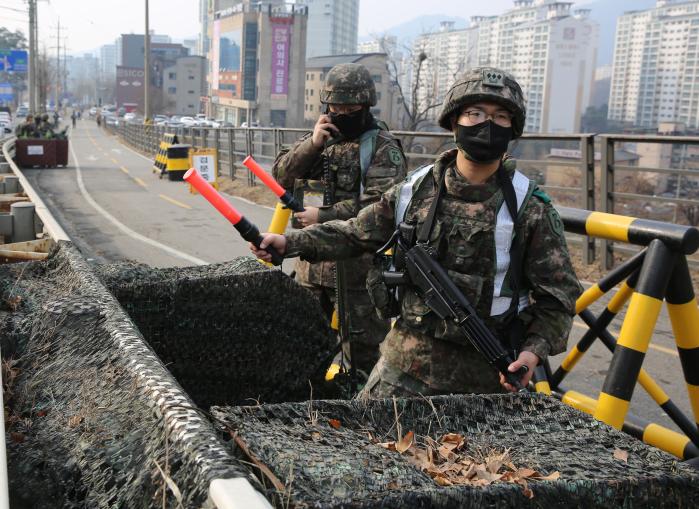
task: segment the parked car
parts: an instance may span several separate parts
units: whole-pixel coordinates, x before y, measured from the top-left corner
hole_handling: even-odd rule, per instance
[[[16,113],[16,117],[19,118],[25,118],[28,114],[29,112],[28,107],[22,106],[21,106],[17,109]]]
[[[8,118],[10,117],[0,117],[0,134],[11,133],[12,131],[12,121]]]
[[[198,121],[193,118],[194,117],[188,116],[184,116],[179,119],[179,122],[183,125],[187,127],[191,127],[198,126]]]
[[[260,127],[258,122],[256,121],[252,121],[249,126],[248,123],[249,122],[245,122],[241,123],[240,127],[243,128],[251,127],[253,128]]]
[[[109,126],[113,126],[115,127],[119,125],[119,120],[116,116],[112,114],[107,114],[109,115],[104,115],[104,119],[105,125]]]
[[[165,115],[161,115],[159,114],[154,116],[152,122],[156,125],[166,125],[169,119],[169,117]]]
[[[132,120],[136,117],[136,113],[132,112],[127,112],[129,113],[125,113],[123,116],[124,121],[128,122],[128,121]]]
[[[89,111],[89,115],[92,117],[96,116],[97,112],[97,108],[95,107],[91,107]]]

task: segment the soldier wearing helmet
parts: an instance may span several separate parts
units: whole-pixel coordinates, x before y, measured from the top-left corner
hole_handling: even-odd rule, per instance
[[[381,200],[362,210],[354,221],[323,224],[284,236],[266,235],[263,245],[271,244],[287,256],[304,256],[311,259],[339,259],[364,251],[378,250],[401,223],[415,225],[416,230],[489,328],[514,355],[510,370],[529,367],[522,381],[526,385],[539,362],[565,350],[576,301],[582,290],[573,270],[563,234],[562,223],[549,198],[516,168],[516,161],[506,156],[508,143],[522,134],[526,112],[522,91],[514,78],[503,70],[487,67],[468,70],[448,91],[439,119],[439,125],[453,132],[456,148],[440,154],[434,164],[416,170],[403,182],[384,194]],[[512,390],[450,322],[440,319],[411,287],[404,289],[397,304],[398,319],[381,346],[381,356],[364,389],[363,396],[374,397],[498,391],[501,385]]]
[[[319,97],[325,109],[319,116],[312,133],[306,135],[290,148],[280,152],[273,167],[273,175],[282,186],[303,197],[305,211],[294,215],[294,226],[300,228],[336,220],[347,220],[356,216],[359,210],[377,201],[382,194],[406,176],[406,162],[400,144],[390,133],[386,124],[375,119],[369,109],[378,102],[374,82],[368,70],[362,65],[351,63],[336,65],[328,72]],[[372,255],[366,252],[346,262],[346,294],[348,298],[350,333],[355,359],[349,359],[350,350],[348,345],[344,345],[341,353],[333,363],[337,367],[351,363],[367,376],[380,356],[378,346],[390,327],[389,321],[376,315],[366,290],[366,275],[372,264]],[[329,318],[332,314],[336,297],[335,282],[335,263],[327,261],[311,262],[299,259],[295,268],[297,281],[317,296]]]

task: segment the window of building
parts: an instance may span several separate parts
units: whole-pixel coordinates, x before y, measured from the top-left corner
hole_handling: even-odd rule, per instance
[[[176,80],[176,74],[175,72],[172,72],[168,73],[168,79],[174,80],[175,78]]]
[[[188,78],[190,80],[194,80],[195,78],[195,76],[191,75],[189,75]]]
[[[194,90],[190,90],[189,89],[188,94],[193,94],[195,93]]]
[[[176,94],[176,87],[168,87],[168,94]]]
[[[372,75],[372,78],[375,83],[380,83],[382,82],[382,78],[381,75]]]
[[[311,111],[311,113],[314,109],[314,108],[312,103],[309,107],[309,111]]]
[[[381,92],[378,92],[376,93],[377,97],[377,101],[380,101],[381,99]]]
[[[310,96],[314,96],[314,89],[310,89]]]

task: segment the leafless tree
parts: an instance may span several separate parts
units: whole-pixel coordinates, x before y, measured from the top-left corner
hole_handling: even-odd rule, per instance
[[[678,207],[685,217],[687,219],[688,225],[693,226],[699,225],[699,204],[679,204]]]

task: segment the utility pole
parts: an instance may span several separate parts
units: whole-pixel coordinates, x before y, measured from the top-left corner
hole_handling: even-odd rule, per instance
[[[145,0],[145,18],[144,53],[144,124],[148,124],[150,120],[149,88],[150,84],[150,45],[149,22],[149,0]]]
[[[56,39],[57,37],[57,44],[56,51],[57,49],[56,60],[56,73],[55,96],[55,107],[57,113],[59,109],[60,96],[61,80],[60,64],[61,54],[60,49],[61,45],[60,34],[60,18],[58,19]]]
[[[36,106],[37,59],[37,48],[35,36],[36,4],[36,0],[28,0],[29,6],[29,67],[28,71],[29,91],[29,110],[33,113],[38,113]]]

